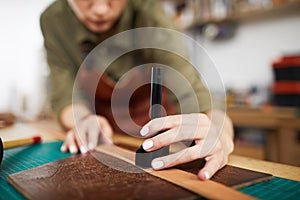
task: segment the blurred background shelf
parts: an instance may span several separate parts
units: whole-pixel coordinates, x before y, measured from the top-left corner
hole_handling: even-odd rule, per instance
[[[208,24],[215,24],[231,22],[239,22],[243,20],[247,20],[257,18],[263,18],[268,16],[293,12],[298,12],[300,8],[300,0],[221,0],[161,0],[162,4],[165,5],[166,11],[173,17],[175,21],[181,28],[186,29],[195,27],[204,26]]]
[[[234,1],[230,0],[231,1],[224,1],[229,5],[225,5],[225,9],[224,14],[214,16],[212,11],[208,16],[210,17],[204,19],[200,17],[195,18],[194,25],[202,25],[210,23],[220,23],[228,21],[232,21],[239,22],[243,20],[247,20],[255,18],[261,18],[273,15],[292,12],[299,11],[300,5],[300,0],[287,0],[277,1],[279,0],[271,1],[237,1],[239,0]]]

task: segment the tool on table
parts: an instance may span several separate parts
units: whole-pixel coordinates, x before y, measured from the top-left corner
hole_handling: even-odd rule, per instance
[[[15,120],[15,117],[13,113],[8,112],[6,113],[0,113],[0,128],[3,128],[13,125]]]
[[[151,112],[151,119],[153,119],[161,117],[162,113],[162,108],[161,104],[162,100],[162,81],[163,75],[162,68],[158,67],[152,67],[151,82]],[[169,146],[167,146],[152,152],[146,152],[141,145],[140,147],[136,152],[135,160],[135,164],[142,167],[151,167],[151,161],[156,158],[159,157],[165,156],[169,154]],[[159,134],[158,132],[156,135]]]
[[[0,137],[0,164],[1,164],[3,157],[3,153],[4,149],[7,149],[21,146],[33,144],[40,143],[41,141],[41,137],[39,136],[33,136],[35,137],[19,139],[15,140],[5,141],[3,143]]]

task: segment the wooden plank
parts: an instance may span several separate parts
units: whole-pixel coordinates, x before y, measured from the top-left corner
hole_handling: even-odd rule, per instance
[[[51,128],[47,128],[42,125],[43,124],[31,123],[32,124],[24,123],[15,123],[15,124],[6,128],[1,129],[0,132],[0,137],[1,137],[3,141],[10,140],[15,140],[20,139],[37,136],[41,136],[43,142],[54,141],[58,140],[62,140],[66,137],[62,131],[55,127],[56,123],[52,123],[48,125],[52,127]]]
[[[167,169],[169,170],[154,171],[149,174],[151,174],[158,177],[173,183],[198,194],[209,199],[221,199],[226,200],[226,199],[230,200],[235,199],[254,199],[253,197],[246,195],[231,188],[225,186],[216,182],[210,180],[204,181],[200,181],[197,177],[196,175],[181,170],[175,169]]]

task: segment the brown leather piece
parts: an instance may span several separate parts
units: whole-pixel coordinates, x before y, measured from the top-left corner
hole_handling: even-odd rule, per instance
[[[237,167],[229,165],[226,165],[221,169],[217,172],[215,174],[211,179],[211,180],[236,189],[247,186],[266,180],[272,179],[274,177],[270,174],[264,173],[250,170]],[[177,168],[194,174],[198,174],[199,170],[205,165],[205,160],[203,159],[199,159],[189,163],[180,165],[175,168]]]
[[[120,167],[126,171],[133,170],[140,173],[131,173],[117,170],[103,164],[96,159],[90,154],[74,156],[50,163],[31,169],[13,174],[8,177],[9,182],[13,184],[18,189],[29,199],[41,199],[45,200],[50,199],[152,199],[180,199],[184,198],[193,199],[197,195],[180,187],[144,172],[136,167],[126,162],[99,152],[92,153],[104,163],[111,163]]]

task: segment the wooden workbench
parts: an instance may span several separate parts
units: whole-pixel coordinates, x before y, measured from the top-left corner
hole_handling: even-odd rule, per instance
[[[229,115],[233,122],[234,126],[238,127],[253,128],[260,128],[267,129],[265,152],[265,159],[276,162],[298,166],[300,166],[300,145],[297,139],[297,135],[300,128],[300,119],[297,115],[297,110],[294,108],[282,108],[278,107],[272,108],[266,110],[245,108],[238,107],[236,108],[231,108],[227,110],[227,114]]]
[[[40,121],[42,122],[24,123],[16,123],[15,125],[5,128],[0,129],[0,136],[3,140],[7,140],[15,138],[37,135],[41,135],[43,140],[43,141],[64,140],[64,134],[56,123],[52,121]],[[279,177],[293,180],[300,181],[300,168],[292,166],[271,162],[264,161],[246,157],[235,155],[230,155],[228,164],[231,165],[248,169],[272,174]],[[139,139],[126,136],[116,136],[114,137],[114,141],[119,143],[124,142],[132,146],[139,146],[143,142]]]

